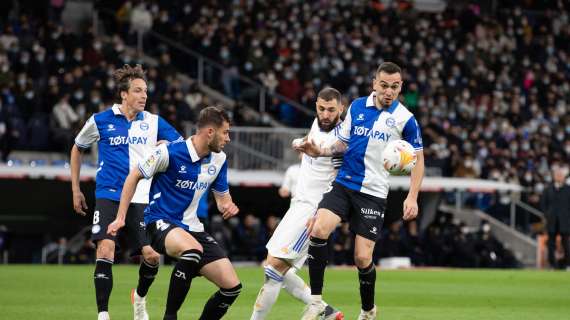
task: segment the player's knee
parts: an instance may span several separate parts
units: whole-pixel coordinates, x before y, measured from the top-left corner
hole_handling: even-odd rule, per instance
[[[142,250],[143,257],[146,262],[152,265],[155,265],[159,263],[160,259],[160,254],[155,251],[149,246],[145,246]]]
[[[314,237],[322,239],[326,239],[329,237],[330,231],[326,226],[327,225],[323,224],[316,222],[311,233],[311,236]]]
[[[271,266],[272,267],[276,270],[284,274],[290,267],[286,262],[278,258],[268,255],[267,261],[267,265]]]
[[[354,259],[357,267],[362,269],[367,267],[370,266],[371,262],[372,262],[372,258],[369,254],[365,253],[355,253]]]
[[[196,250],[203,254],[203,249],[202,245],[196,242],[197,243],[188,244],[184,246],[180,246],[179,248],[175,249],[173,253],[174,257],[180,257],[185,251],[192,250]]]
[[[97,246],[97,250],[96,252],[97,258],[103,258],[111,260],[115,259],[114,258],[115,245],[113,241],[104,239],[98,242]]]

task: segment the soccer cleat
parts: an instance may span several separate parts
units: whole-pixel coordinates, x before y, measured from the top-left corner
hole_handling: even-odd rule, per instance
[[[98,320],[110,320],[110,317],[108,312],[106,311],[102,311],[104,312],[99,312],[98,315]]]
[[[302,316],[301,320],[322,320],[325,314],[325,310],[327,305],[324,302],[320,301],[312,301],[311,303],[306,306]]]
[[[371,310],[367,311],[361,310],[358,320],[375,320],[377,315],[377,309],[375,305]]]
[[[344,320],[344,314],[339,310],[338,310],[331,306],[327,304],[325,308],[324,315],[324,317],[323,315],[324,320]]]
[[[148,314],[146,310],[146,301],[145,297],[140,297],[137,293],[135,289],[131,289],[131,302],[133,306],[134,312],[134,320],[149,320],[149,318]]]

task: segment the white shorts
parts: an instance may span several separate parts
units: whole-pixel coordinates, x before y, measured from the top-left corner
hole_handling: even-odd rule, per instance
[[[309,219],[315,215],[318,206],[305,202],[297,201],[293,201],[289,209],[269,240],[266,246],[268,253],[272,256],[286,260],[295,268],[300,269],[303,265],[306,259],[308,250],[309,238],[306,225]]]

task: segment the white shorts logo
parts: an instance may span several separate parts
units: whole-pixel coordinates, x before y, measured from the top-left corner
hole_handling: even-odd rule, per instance
[[[101,228],[100,225],[96,224],[97,225],[93,225],[92,228],[92,234],[96,234],[99,233]]]

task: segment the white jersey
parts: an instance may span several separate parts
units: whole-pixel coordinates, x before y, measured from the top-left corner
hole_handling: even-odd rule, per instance
[[[289,209],[280,223],[266,246],[270,255],[279,258],[289,260],[292,266],[296,268],[301,268],[307,256],[309,234],[305,224],[315,213],[323,195],[330,186],[336,175],[337,169],[342,165],[342,157],[335,158],[325,157],[314,158],[304,155],[299,172],[296,190]],[[313,140],[317,145],[328,146],[337,141],[337,135],[339,134],[340,124],[329,132],[321,132],[316,119],[309,133],[308,138]]]
[[[314,158],[304,154],[303,155],[296,188],[294,194],[293,201],[299,201],[308,202],[312,204],[316,207],[322,198],[323,194],[330,185],[336,176],[337,170],[342,163],[342,157],[320,157]],[[321,147],[327,147],[335,143],[338,139],[337,137],[340,131],[341,124],[338,124],[334,129],[329,132],[323,132],[318,125],[317,119],[315,119],[307,138],[312,140]]]

